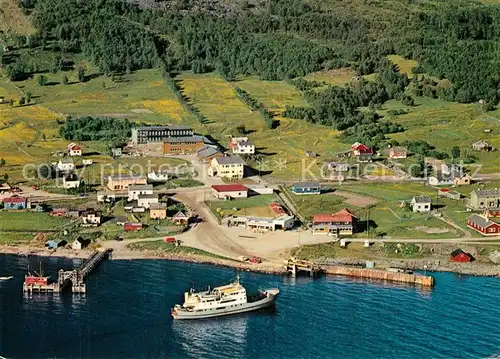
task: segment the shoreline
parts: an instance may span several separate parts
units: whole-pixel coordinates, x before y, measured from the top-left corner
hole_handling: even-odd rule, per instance
[[[193,254],[185,254],[151,251],[147,250],[143,251],[126,250],[124,251],[112,252],[110,260],[167,260],[203,264],[207,264],[246,271],[275,275],[286,275],[287,271],[280,265],[273,263],[252,264],[235,260],[226,260],[208,256]],[[479,263],[442,263],[438,260],[431,261],[421,260],[378,260],[376,269],[381,270],[392,267],[416,271],[441,272],[447,272],[461,275],[495,277],[500,277],[500,265]],[[42,248],[18,246],[0,245],[0,254],[5,254],[25,256],[57,257],[71,259],[87,259],[93,251],[87,249],[83,250],[59,249],[55,251]],[[334,261],[326,263],[318,262],[319,267],[326,271],[329,266],[361,267],[367,261],[354,258],[339,258]]]

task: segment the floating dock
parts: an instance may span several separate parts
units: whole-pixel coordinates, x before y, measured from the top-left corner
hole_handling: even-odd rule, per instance
[[[91,256],[81,265],[79,269],[75,270],[66,271],[62,269],[58,271],[58,278],[56,282],[52,283],[48,283],[49,277],[45,277],[41,274],[38,276],[26,275],[22,290],[27,293],[32,293],[37,292],[42,293],[46,292],[58,293],[70,285],[72,293],[86,293],[86,286],[84,281],[91,271],[97,267],[105,258],[109,257],[111,250],[107,249],[94,251]]]
[[[335,275],[349,276],[354,277],[387,281],[399,282],[429,287],[433,287],[435,283],[434,277],[415,273],[409,273],[402,270],[390,270],[366,268],[360,268],[340,266],[326,266],[324,269],[325,273]]]

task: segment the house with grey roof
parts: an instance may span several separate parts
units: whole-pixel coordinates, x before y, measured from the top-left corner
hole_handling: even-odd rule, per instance
[[[235,179],[240,179],[244,177],[244,169],[246,164],[242,158],[238,156],[224,156],[220,157],[216,157],[211,160],[209,169],[208,170],[208,174],[211,176],[215,176],[228,178]]]
[[[426,196],[414,196],[411,201],[410,204],[412,208],[413,212],[419,212],[421,213],[430,212],[432,202],[430,197]]]
[[[475,209],[493,209],[500,208],[500,190],[495,188],[496,189],[481,189],[473,191],[470,196],[469,206]]]

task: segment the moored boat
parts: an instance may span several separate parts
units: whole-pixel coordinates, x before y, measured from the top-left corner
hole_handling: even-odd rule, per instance
[[[258,310],[274,305],[276,299],[280,292],[278,288],[272,288],[260,291],[254,296],[247,296],[247,291],[240,282],[238,274],[236,280],[226,285],[220,286],[204,291],[196,292],[192,289],[184,294],[184,305],[176,304],[173,308],[171,314],[174,319],[199,319],[230,315]]]

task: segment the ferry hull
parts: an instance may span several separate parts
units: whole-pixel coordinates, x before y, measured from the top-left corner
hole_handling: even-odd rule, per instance
[[[215,308],[205,311],[190,311],[182,308],[180,309],[172,309],[172,317],[177,320],[188,320],[210,318],[243,313],[257,310],[269,307],[273,305],[279,293],[279,288],[265,290],[266,296],[258,301],[241,304],[237,307],[227,307],[220,309]]]

